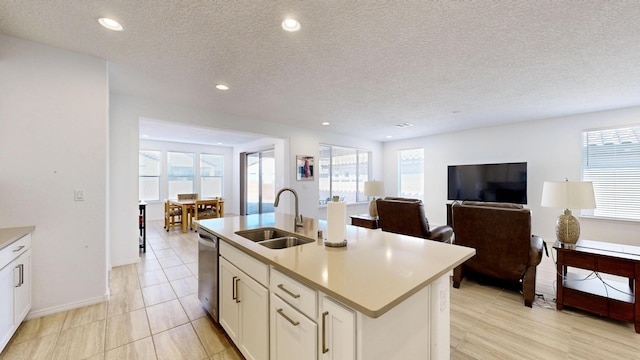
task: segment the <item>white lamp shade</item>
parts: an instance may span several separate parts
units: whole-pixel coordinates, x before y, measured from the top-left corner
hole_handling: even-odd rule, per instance
[[[364,184],[364,194],[365,196],[369,196],[380,197],[384,195],[384,185],[383,181],[365,181]]]
[[[543,187],[541,205],[545,207],[561,208],[566,209],[592,209],[596,207],[593,186],[592,182],[572,182],[568,181],[550,182],[545,181]]]

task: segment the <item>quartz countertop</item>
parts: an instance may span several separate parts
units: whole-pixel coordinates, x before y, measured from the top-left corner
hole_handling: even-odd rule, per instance
[[[36,226],[29,226],[27,227],[1,228],[0,229],[0,250],[26,235],[34,231]]]
[[[315,242],[284,249],[270,249],[238,235],[236,231],[266,227],[271,227],[294,232],[294,216],[287,214],[265,214],[202,220],[197,223],[220,237],[227,243],[268,264],[297,280],[328,295],[371,318],[380,316],[468,259],[475,255],[475,249],[365,228],[346,225],[347,246],[342,248],[325,247],[322,239],[317,238],[318,230],[322,230],[326,238],[326,222],[308,218],[304,220],[304,228],[298,228],[295,232],[304,237],[316,239]]]

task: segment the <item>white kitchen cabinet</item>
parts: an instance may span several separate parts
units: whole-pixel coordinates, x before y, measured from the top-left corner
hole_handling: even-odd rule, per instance
[[[270,349],[271,359],[284,360],[315,360],[317,357],[317,324],[290,305],[274,294],[271,294],[270,319]]]
[[[30,310],[31,306],[31,234],[28,233],[0,250],[0,351],[2,351]]]
[[[259,360],[268,359],[269,355],[269,308],[268,289],[263,286],[223,257],[220,257],[220,323],[246,359]]]
[[[236,296],[235,291],[237,286],[236,281],[237,281],[240,271],[222,258],[221,257],[219,267],[220,273],[219,286],[219,301],[220,313],[219,322],[233,342],[238,344],[239,336],[239,306],[236,302]]]
[[[301,283],[282,273],[274,268],[272,268],[270,274],[270,289],[272,293],[277,295],[282,299],[311,319],[315,319],[317,312],[317,291]]]
[[[322,360],[343,360],[356,359],[356,317],[355,312],[339,304],[327,296],[322,296],[320,315],[321,329],[321,346],[320,351]]]
[[[14,262],[15,266],[13,267],[14,277],[14,324],[19,325],[31,309],[31,250],[29,249],[18,257]]]
[[[0,352],[8,342],[13,334],[14,320],[14,282],[13,267],[8,264],[6,266],[0,269],[0,346]]]

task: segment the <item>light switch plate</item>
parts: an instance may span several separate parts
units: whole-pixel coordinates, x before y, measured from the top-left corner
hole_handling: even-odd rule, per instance
[[[82,189],[75,189],[74,192],[74,200],[77,201],[84,201],[84,190]]]

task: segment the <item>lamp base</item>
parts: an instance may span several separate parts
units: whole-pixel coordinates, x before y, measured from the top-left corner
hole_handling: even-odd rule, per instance
[[[377,204],[375,198],[375,197],[370,201],[369,208],[369,216],[374,219],[377,219],[378,217]]]
[[[578,219],[574,216],[572,214],[571,210],[565,209],[563,214],[558,217],[556,224],[556,236],[558,241],[562,243],[567,244],[574,245],[578,241],[580,233],[580,225]]]

